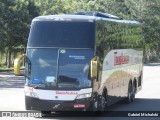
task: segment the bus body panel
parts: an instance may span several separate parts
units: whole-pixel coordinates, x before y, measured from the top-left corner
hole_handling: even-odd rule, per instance
[[[130,49],[124,49],[122,50],[113,50],[108,53],[103,62],[102,78],[100,88],[101,92],[103,92],[103,89],[106,88],[108,93],[108,100],[110,101],[109,103],[111,104],[124,98],[127,97],[128,88],[128,84],[130,80],[136,80],[138,84],[139,80],[141,82],[139,78],[141,75],[142,71],[142,67],[143,65],[141,61],[142,61],[142,54],[144,54],[140,51],[138,51]],[[137,91],[138,92],[141,87],[141,86],[136,85]],[[125,52],[125,57],[127,57],[129,58],[122,58],[124,57],[122,54],[122,53],[124,54]],[[116,52],[116,56],[115,54]]]
[[[143,60],[143,46],[144,42],[142,32],[142,25],[138,23],[132,23],[121,20],[117,21],[118,20],[114,20],[102,19],[104,20],[100,20],[96,21],[96,54],[99,58],[99,74],[98,78],[94,82],[93,91],[101,95],[106,91],[107,91],[107,104],[108,106],[127,97],[128,91],[128,85],[131,80],[133,84],[136,84],[136,92],[140,91],[142,87],[142,82]]]
[[[79,90],[71,90],[73,91],[69,90],[51,90],[37,89],[26,86],[25,87],[25,92],[29,91],[28,90],[28,89],[32,89],[32,92],[34,92],[40,100],[58,100],[63,101],[61,100],[66,101],[72,101],[76,99],[78,95],[84,94],[86,93],[90,93],[92,92],[92,88],[88,88]]]
[[[76,99],[71,101],[55,100],[42,100],[37,98],[25,96],[25,102],[26,110],[32,110],[47,111],[73,111],[78,110],[80,111],[89,109],[90,111],[90,106],[92,106],[92,102],[91,104],[92,99],[90,98]]]

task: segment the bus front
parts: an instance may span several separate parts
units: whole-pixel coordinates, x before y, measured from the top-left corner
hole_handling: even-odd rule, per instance
[[[75,21],[73,15],[70,19],[68,18],[64,18],[61,16],[51,16],[47,17],[39,17],[33,20],[31,26],[26,52],[25,69],[26,82],[25,83],[25,104],[27,110],[54,111],[73,110],[84,110],[88,109],[91,105],[92,87],[92,81],[90,77],[90,64],[91,60],[94,56],[95,34],[95,27],[94,20],[76,18]]]

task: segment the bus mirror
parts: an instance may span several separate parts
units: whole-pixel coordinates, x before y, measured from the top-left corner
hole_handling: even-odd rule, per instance
[[[90,75],[91,79],[96,79],[97,78],[98,66],[98,57],[96,56],[91,60],[90,67]]]
[[[17,76],[21,75],[20,74],[20,65],[21,61],[25,56],[25,54],[18,56],[14,61],[14,74]]]

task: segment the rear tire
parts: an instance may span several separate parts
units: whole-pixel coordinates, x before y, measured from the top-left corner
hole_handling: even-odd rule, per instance
[[[132,100],[133,95],[132,92],[132,86],[131,82],[129,82],[128,89],[128,95],[126,99],[125,98],[125,102],[129,104]]]
[[[131,101],[132,103],[135,99],[136,89],[135,83],[132,88],[132,96]]]

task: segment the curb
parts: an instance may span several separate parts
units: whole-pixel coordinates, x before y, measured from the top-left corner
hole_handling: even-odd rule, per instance
[[[10,72],[14,70],[12,69],[10,70],[0,70],[0,72]]]

